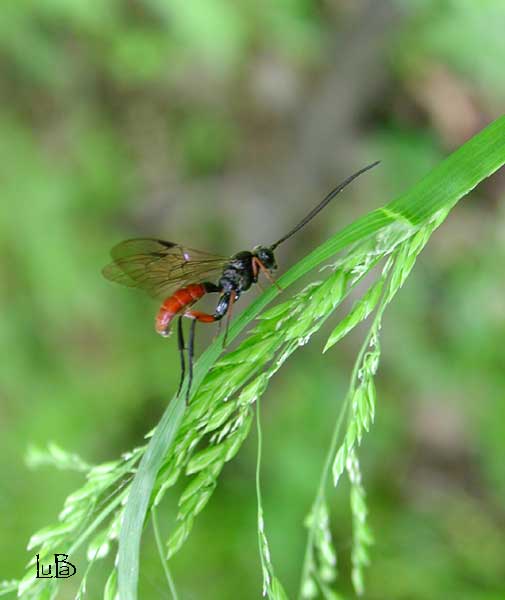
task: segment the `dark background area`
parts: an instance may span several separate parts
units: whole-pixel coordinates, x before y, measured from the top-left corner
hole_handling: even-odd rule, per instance
[[[81,483],[78,475],[46,469],[30,471],[23,462],[28,445],[54,442],[94,463],[111,459],[139,443],[160,417],[178,382],[176,340],[165,341],[152,330],[157,304],[138,293],[110,285],[99,275],[111,245],[124,238],[150,234],[226,255],[279,238],[337,182],[364,164],[381,158],[382,166],[355,184],[279,253],[280,268],[289,266],[344,225],[399,194],[504,109],[505,5],[501,0],[308,1],[140,0],[36,0],[5,3],[0,16],[0,337],[4,351],[0,365],[0,580],[20,577],[29,557],[25,546],[32,532],[55,520],[66,495]],[[505,597],[505,420],[504,383],[505,298],[503,280],[505,248],[504,174],[500,172],[461,202],[434,236],[385,319],[376,423],[360,452],[375,542],[365,598],[397,600],[446,599],[497,600]],[[303,520],[313,498],[332,427],[360,341],[359,331],[323,357],[320,352],[328,329],[292,358],[274,379],[263,402],[264,444],[263,489],[266,519],[276,572],[292,596],[298,583],[305,539]],[[182,599],[250,599],[260,597],[254,483],[255,437],[252,433],[238,457],[226,467],[215,495],[195,526],[189,542],[171,564]],[[332,497],[332,531],[339,554],[340,588],[348,597],[351,532],[345,483]],[[151,537],[147,535],[143,555],[142,599],[166,597],[166,589]],[[214,331],[199,329],[199,349],[211,340]],[[167,535],[171,523],[161,515]]]

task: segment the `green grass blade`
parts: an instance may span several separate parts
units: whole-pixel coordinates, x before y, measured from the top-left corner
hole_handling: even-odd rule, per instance
[[[396,223],[416,229],[431,219],[441,210],[448,210],[481,181],[492,174],[505,163],[505,117],[501,117],[465,144],[408,191],[384,207],[376,210],[350,224],[295,265],[279,279],[279,284],[285,289],[311,270],[351,244],[364,240],[384,227]],[[132,484],[126,507],[120,535],[118,566],[119,596],[122,600],[136,600],[139,569],[139,556],[141,537],[155,479],[161,464],[175,437],[183,417],[185,389],[181,394],[169,404],[149,443]],[[244,311],[230,328],[229,341],[234,338],[280,293],[273,285]],[[222,338],[218,338],[202,355],[196,366],[193,389],[196,389],[222,351]]]
[[[157,519],[157,513],[154,507],[151,510],[151,517],[155,539],[163,570],[167,581],[168,587],[171,593],[172,600],[178,600],[178,595],[176,589],[165,555],[163,544],[159,527]]]

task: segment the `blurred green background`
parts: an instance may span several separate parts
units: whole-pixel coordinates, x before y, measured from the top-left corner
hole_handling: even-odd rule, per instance
[[[44,469],[29,471],[23,461],[28,445],[55,442],[93,462],[112,459],[140,442],[162,413],[178,381],[176,342],[163,340],[152,330],[157,304],[138,293],[110,285],[99,276],[110,247],[123,238],[150,234],[226,255],[281,236],[338,181],[367,162],[381,158],[381,167],[363,178],[278,253],[280,266],[287,267],[352,219],[393,198],[502,111],[505,104],[505,3],[501,0],[310,1],[142,0],[31,0],[3,2],[0,17],[0,338],[3,351],[0,363],[0,579],[20,577],[29,557],[25,546],[32,532],[54,521],[66,495],[81,483],[78,475]],[[459,205],[431,241],[387,317],[383,332],[383,359],[378,378],[379,408],[376,424],[360,453],[376,542],[367,579],[366,599],[448,599],[496,600],[505,598],[505,396],[504,341],[505,176],[500,172]],[[291,597],[297,588],[305,540],[302,522],[314,494],[332,426],[360,340],[359,332],[324,357],[320,354],[326,330],[295,356],[274,379],[263,403],[264,447],[263,489],[267,527],[276,571]],[[172,567],[182,599],[252,599],[260,596],[254,489],[255,433],[226,468],[216,493]],[[332,529],[339,553],[340,589],[350,599],[349,562],[351,535],[346,485],[333,495]],[[147,534],[143,551],[141,599],[168,597],[151,536]],[[214,332],[199,328],[200,350]],[[99,571],[90,598],[100,598]],[[63,598],[73,598],[71,580]],[[165,533],[171,523],[161,514]]]

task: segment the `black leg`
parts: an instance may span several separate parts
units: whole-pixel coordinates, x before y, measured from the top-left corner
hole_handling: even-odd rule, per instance
[[[183,327],[182,316],[178,318],[177,334],[178,340],[178,348],[180,355],[181,373],[180,377],[180,381],[177,393],[177,396],[179,396],[183,383],[185,375],[185,359],[184,355],[185,347],[183,331]]]
[[[232,291],[230,297],[229,306],[228,304],[227,312],[226,325],[225,332],[223,340],[223,349],[225,349],[227,341],[230,322],[232,313],[233,305],[235,301],[236,297],[236,295],[235,291]]]
[[[188,362],[189,366],[188,385],[186,393],[186,404],[189,405],[189,400],[192,383],[193,377],[193,369],[194,347],[195,335],[196,323],[196,319],[193,319],[191,323],[188,350]]]

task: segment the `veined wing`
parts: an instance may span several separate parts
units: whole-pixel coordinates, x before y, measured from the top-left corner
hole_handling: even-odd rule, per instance
[[[111,249],[112,262],[103,268],[102,273],[108,280],[130,287],[136,287],[144,290],[154,297],[167,296],[177,289],[191,283],[199,283],[213,279],[230,259],[193,249],[171,242],[157,239],[145,238],[139,238],[122,241]]]

